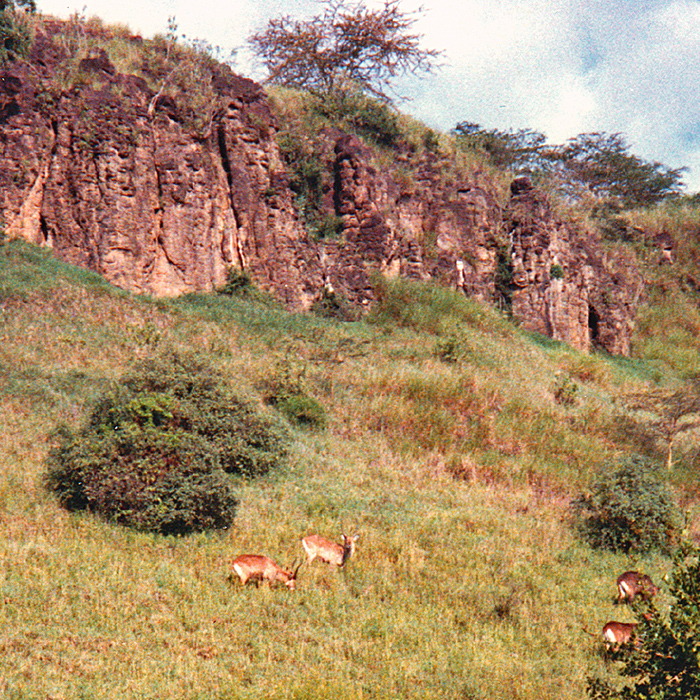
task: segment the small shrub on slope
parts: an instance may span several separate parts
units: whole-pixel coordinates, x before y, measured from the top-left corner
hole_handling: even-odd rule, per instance
[[[580,534],[594,547],[625,552],[644,552],[656,549],[670,552],[679,530],[679,515],[668,489],[649,462],[639,457],[627,457],[612,474],[604,473],[594,485],[590,494],[580,496],[574,504],[574,510],[579,517],[578,525]]]
[[[288,351],[283,359],[279,361],[276,370],[263,384],[262,389],[265,401],[272,406],[288,419],[292,424],[309,429],[325,429],[327,422],[327,416],[324,408],[319,402],[307,393],[305,378],[305,367],[297,368]]]
[[[116,386],[97,401],[85,426],[77,432],[64,428],[57,431],[58,443],[48,456],[47,484],[67,510],[91,510],[106,519],[139,529],[171,534],[225,528],[233,521],[237,504],[230,475],[255,476],[264,474],[283,461],[286,455],[287,433],[282,427],[258,413],[253,406],[230,389],[219,374],[197,356],[169,353],[140,363]]]

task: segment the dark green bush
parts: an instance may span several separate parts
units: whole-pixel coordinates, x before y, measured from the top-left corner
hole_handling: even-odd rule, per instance
[[[655,549],[667,552],[671,550],[678,535],[680,518],[668,488],[659,475],[659,470],[648,461],[640,457],[626,457],[612,473],[604,473],[594,485],[590,494],[582,495],[573,503],[579,532],[593,547],[625,552],[645,552]]]
[[[304,394],[292,394],[275,401],[274,404],[278,410],[282,413],[293,423],[303,427],[316,428],[325,428],[327,420],[325,411],[322,405],[314,398]]]
[[[552,388],[555,401],[559,404],[566,406],[572,406],[577,403],[578,385],[569,376],[560,376],[555,382]]]
[[[85,426],[77,431],[63,428],[56,432],[57,444],[48,456],[47,485],[58,497],[61,504],[69,510],[89,510],[106,519],[136,528],[168,534],[181,534],[213,528],[225,528],[232,522],[237,504],[230,475],[253,477],[264,474],[285,460],[288,437],[283,427],[263,415],[231,389],[217,371],[196,355],[167,353],[137,364],[133,371],[96,402]]]
[[[454,363],[458,362],[462,351],[460,345],[459,339],[453,335],[447,336],[449,337],[439,339],[436,344],[433,354],[445,363]]]
[[[246,297],[250,295],[254,288],[248,272],[232,267],[227,271],[227,280],[225,284],[216,290],[219,295],[232,296]]]
[[[559,264],[553,264],[550,268],[550,277],[553,279],[564,279],[564,271],[563,267]]]
[[[349,301],[335,292],[324,289],[320,298],[311,306],[311,311],[316,314],[323,317],[345,322],[357,321],[360,314],[357,310],[353,308]]]

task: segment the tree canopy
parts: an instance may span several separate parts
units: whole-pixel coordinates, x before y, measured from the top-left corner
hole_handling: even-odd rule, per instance
[[[497,129],[485,129],[476,123],[464,121],[457,124],[453,130],[454,134],[474,149],[480,150],[487,154],[492,163],[497,167],[509,169],[518,172],[535,172],[545,170],[547,161],[545,147],[546,138],[544,134],[530,129],[524,129],[504,131]]]
[[[269,73],[268,82],[324,94],[342,92],[350,86],[358,87],[365,92],[386,102],[392,101],[388,94],[395,78],[407,72],[431,72],[441,52],[420,48],[422,35],[413,33],[412,29],[421,10],[409,13],[400,9],[399,0],[386,0],[380,9],[369,9],[361,2],[354,3],[347,0],[327,0],[322,4],[323,12],[307,20],[298,20],[287,15],[270,20],[265,29],[250,36],[249,40],[254,52],[262,61]]]
[[[592,199],[604,208],[621,209],[651,206],[664,200],[677,197],[682,193],[684,168],[672,169],[658,162],[649,162],[633,154],[623,135],[600,132],[579,134],[560,145],[547,145],[545,134],[528,129],[511,130],[487,129],[475,123],[464,121],[457,124],[453,131],[464,146],[485,153],[496,167],[506,168],[518,173],[546,177],[562,193],[573,200]]]
[[[665,199],[681,194],[683,168],[672,169],[658,162],[648,162],[630,152],[630,148],[622,134],[585,133],[570,139],[563,145],[552,150],[551,159],[559,164],[570,191],[589,192],[599,199],[615,199],[624,208],[653,205]]]

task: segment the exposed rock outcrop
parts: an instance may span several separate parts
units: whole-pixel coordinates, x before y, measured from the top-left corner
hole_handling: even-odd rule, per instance
[[[631,261],[604,249],[591,232],[556,215],[545,196],[524,179],[514,181],[506,204],[495,183],[477,169],[458,169],[448,156],[431,150],[398,152],[395,164],[378,166],[372,150],[357,137],[333,128],[320,136],[328,184],[323,207],[342,220],[342,235],[330,240],[312,240],[297,215],[287,168],[276,143],[277,127],[263,88],[221,66],[212,67],[210,97],[199,113],[175,96],[151,89],[142,77],[119,73],[104,50],[96,50],[79,63],[83,83],[59,90],[54,76],[67,51],[56,36],[61,24],[48,22],[37,35],[29,62],[11,64],[0,75],[0,211],[7,234],[51,247],[59,258],[98,272],[118,286],[141,293],[168,295],[212,289],[224,282],[230,268],[244,269],[259,286],[271,292],[291,309],[307,309],[326,290],[334,290],[360,308],[370,305],[374,297],[372,273],[436,280],[486,302],[510,306],[513,316],[525,327],[586,350],[595,345],[614,353],[627,353],[641,284]]]
[[[511,242],[512,286],[512,313],[526,329],[540,333],[587,351],[594,346],[616,354],[628,354],[633,326],[643,282],[631,257],[604,248],[594,233],[556,216],[543,192],[536,190],[527,178],[519,178],[511,184],[512,197],[505,213],[504,223]]]
[[[141,78],[118,74],[103,52],[81,62],[81,69],[89,74],[89,84],[58,93],[50,92],[52,70],[63,55],[50,36],[39,34],[29,64],[14,64],[2,76],[0,96],[4,117],[0,122],[0,204],[7,234],[52,247],[60,259],[97,271],[119,287],[160,296],[209,289],[224,282],[230,266],[248,269],[258,283],[294,308],[308,308],[321,282],[318,258],[295,214],[284,168],[275,143],[268,101],[259,85],[232,74],[226,66],[219,66],[214,77],[215,104],[210,105],[211,122],[195,132],[175,100],[157,98]]]

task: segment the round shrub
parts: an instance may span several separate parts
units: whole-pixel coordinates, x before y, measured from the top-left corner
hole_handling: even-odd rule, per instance
[[[274,404],[276,408],[282,412],[291,422],[297,425],[314,429],[321,429],[326,427],[327,420],[326,413],[322,405],[312,397],[304,394],[293,394],[282,398]]]
[[[590,494],[582,495],[574,502],[574,510],[578,517],[578,529],[583,538],[595,547],[624,552],[644,552],[656,549],[669,552],[673,547],[679,532],[679,514],[666,484],[661,480],[658,469],[642,457],[629,457],[620,463],[614,472],[602,475],[594,485]]]
[[[195,531],[227,528],[234,518],[237,504],[231,475],[252,477],[264,474],[285,460],[289,436],[281,424],[264,415],[230,388],[219,373],[198,356],[168,353],[140,363],[110,391],[96,401],[85,425],[75,432],[65,427],[56,432],[57,443],[48,456],[46,483],[68,510],[89,510],[106,519],[140,529],[169,534],[183,534]]]

